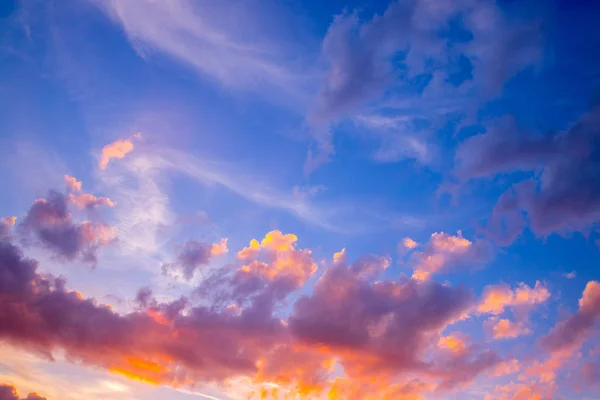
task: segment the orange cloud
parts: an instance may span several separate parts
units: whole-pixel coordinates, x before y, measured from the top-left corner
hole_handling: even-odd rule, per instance
[[[238,271],[243,275],[248,274],[248,279],[252,275],[257,275],[268,279],[273,280],[279,277],[288,277],[296,282],[292,283],[296,289],[305,283],[308,278],[316,272],[317,266],[313,259],[311,250],[297,250],[295,246],[297,239],[296,235],[292,234],[283,234],[277,229],[266,234],[260,243],[255,238],[251,241],[249,246],[239,251],[237,256],[244,261],[244,265]]]
[[[513,322],[508,319],[502,319],[492,318],[485,322],[485,326],[490,332],[493,339],[504,339],[515,338],[520,336],[532,334],[530,330],[521,323]]]
[[[503,284],[497,285],[491,285],[486,287],[483,292],[482,299],[477,308],[478,312],[498,315],[503,313],[507,307],[522,306],[531,306],[542,303],[548,300],[550,294],[548,290],[540,281],[537,281],[533,288],[521,282],[517,289],[513,290],[508,286]]]
[[[225,254],[229,251],[227,247],[228,238],[223,238],[218,242],[211,245],[210,252],[211,256],[216,256],[220,255]]]
[[[546,400],[552,398],[555,389],[554,385],[542,385],[533,381],[528,383],[518,383],[510,382],[509,384],[501,386],[496,386],[495,390],[493,394],[486,394],[483,400]]]
[[[467,347],[463,339],[455,335],[450,335],[441,337],[438,342],[438,346],[443,349],[446,349],[450,351],[460,353],[464,351]]]
[[[13,216],[9,217],[3,217],[1,220],[3,223],[11,227],[14,226],[15,222],[16,222],[17,218],[16,216]]]
[[[515,373],[520,371],[521,367],[521,363],[516,358],[511,360],[505,361],[497,365],[492,371],[490,375],[496,377],[503,376]]]
[[[458,266],[467,265],[472,265],[479,266],[485,264],[492,257],[492,252],[489,243],[482,241],[472,242],[462,236],[461,231],[455,236],[442,232],[432,234],[430,240],[425,246],[423,250],[413,254],[412,259],[413,268],[414,272],[412,278],[420,280],[424,280],[429,278],[431,274],[447,271]],[[412,247],[413,243],[409,241],[408,245]]]
[[[559,351],[551,353],[548,359],[542,362],[536,361],[532,363],[532,365],[527,368],[525,372],[530,376],[537,376],[541,382],[546,383],[554,382],[558,371],[564,364],[566,364],[573,355],[570,351]]]
[[[121,159],[123,158],[134,149],[134,142],[130,139],[125,139],[121,140],[117,140],[103,147],[99,163],[99,169],[104,170],[108,164],[112,159]],[[138,133],[137,133],[131,137],[137,139],[142,136]]]
[[[411,238],[409,237],[405,237],[402,242],[403,246],[407,249],[413,249],[417,247],[418,245],[418,243]]]

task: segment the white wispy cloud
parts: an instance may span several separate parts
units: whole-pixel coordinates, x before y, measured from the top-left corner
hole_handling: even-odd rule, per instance
[[[174,0],[152,0],[126,1],[93,1],[122,27],[131,43],[139,54],[145,58],[156,52],[165,54],[191,67],[203,76],[214,80],[227,87],[257,91],[269,90],[297,98],[302,97],[310,76],[300,61],[299,54],[293,52],[294,43],[281,39],[282,35],[264,15],[258,15],[256,9],[266,13],[268,8],[266,4],[260,6],[251,2],[225,2]]]

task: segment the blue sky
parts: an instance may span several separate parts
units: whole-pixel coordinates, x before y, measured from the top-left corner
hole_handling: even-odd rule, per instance
[[[426,0],[376,1],[238,1],[80,0],[76,1],[4,1],[0,6],[0,52],[1,166],[0,232],[4,252],[17,252],[40,263],[31,282],[63,276],[67,283],[50,291],[95,300],[95,311],[110,303],[115,325],[160,314],[176,333],[192,325],[200,337],[218,329],[194,318],[210,311],[216,325],[230,323],[227,305],[240,308],[230,339],[245,359],[222,361],[232,355],[218,354],[190,363],[148,343],[146,364],[122,365],[131,356],[103,342],[112,360],[76,348],[59,334],[19,340],[17,316],[6,316],[7,332],[1,334],[0,382],[15,386],[22,395],[35,391],[49,399],[117,399],[192,398],[195,391],[221,399],[244,398],[267,387],[298,397],[369,398],[517,399],[591,399],[597,390],[600,302],[598,278],[600,205],[600,58],[599,5],[592,1]],[[399,285],[402,291],[414,290],[415,302],[386,298],[387,315],[373,305],[371,296],[383,285]],[[299,373],[282,361],[299,348],[305,353],[300,370],[333,363],[323,378]],[[403,320],[426,304],[436,309],[433,328],[416,318]],[[286,327],[269,337],[275,347],[261,345],[270,326],[256,315],[266,316]],[[395,340],[414,341],[416,353],[398,360],[381,354],[406,351]],[[153,303],[135,303],[139,289],[152,289]],[[508,338],[492,332],[502,319],[513,327]],[[254,238],[261,244],[246,258],[237,253]],[[174,316],[167,310],[182,295],[188,301]],[[486,301],[504,301],[502,311],[485,310]],[[368,337],[360,346],[350,339],[355,329]],[[347,295],[344,301],[326,296],[336,287]],[[16,301],[0,283],[1,302]],[[360,295],[349,295],[349,281],[363,288]],[[163,368],[159,378],[151,377],[150,362]],[[461,341],[460,347],[444,348],[448,336]],[[372,371],[357,371],[357,363],[373,362]],[[449,365],[462,367],[465,376],[454,376]],[[216,246],[226,237],[228,253]],[[371,323],[386,332],[373,336]],[[453,309],[442,310],[444,295]],[[216,346],[202,339],[197,348]],[[500,367],[519,365],[501,374]],[[507,296],[488,296],[496,289]],[[567,327],[577,333],[565,339]],[[332,259],[343,248],[346,256]]]

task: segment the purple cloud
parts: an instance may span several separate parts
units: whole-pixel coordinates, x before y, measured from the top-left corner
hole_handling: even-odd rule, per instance
[[[223,239],[218,243],[213,244],[200,242],[195,240],[189,240],[183,244],[178,251],[176,262],[163,265],[163,272],[165,273],[180,271],[186,280],[190,280],[193,276],[196,270],[202,266],[205,266],[209,264],[212,257],[226,253],[228,251],[227,246],[227,239]]]
[[[4,384],[0,384],[0,400],[47,400],[46,397],[41,396],[36,393],[29,393],[26,398],[21,398],[18,393],[15,387],[11,385]]]
[[[68,209],[68,199],[61,193],[51,190],[46,198],[39,198],[33,204],[19,227],[20,232],[26,240],[33,239],[33,243],[38,244],[50,250],[59,258],[71,261],[77,259],[92,263],[96,263],[98,248],[109,243],[114,240],[114,230],[104,223],[91,221],[74,222],[71,214]]]
[[[518,236],[527,223],[537,236],[547,236],[553,233],[565,233],[589,229],[600,221],[600,183],[598,179],[600,142],[600,109],[594,109],[565,132],[543,136],[529,136],[510,128],[505,131],[494,129],[487,133],[467,139],[457,150],[456,173],[465,179],[495,175],[504,172],[541,170],[539,178],[529,179],[516,184],[499,198],[488,224],[488,230],[499,243],[509,244]],[[526,221],[523,216],[523,211],[527,217]]]

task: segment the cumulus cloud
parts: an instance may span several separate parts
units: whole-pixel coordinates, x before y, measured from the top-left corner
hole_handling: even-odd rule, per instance
[[[214,244],[200,242],[195,240],[189,240],[182,245],[178,251],[176,262],[163,265],[163,270],[165,273],[170,272],[181,272],[185,279],[190,280],[198,268],[208,265],[213,257],[228,253],[227,243],[227,239],[225,238]]]
[[[424,246],[423,250],[413,253],[411,260],[411,264],[414,270],[413,274],[413,278],[421,280],[428,279],[431,274],[450,272],[450,270],[462,267],[481,267],[491,260],[494,252],[490,243],[486,241],[480,240],[473,242],[463,237],[461,231],[455,236],[442,232],[432,234],[429,242]],[[414,245],[410,241],[408,245]]]
[[[18,393],[15,387],[11,385],[4,384],[0,384],[0,400],[46,400],[46,397],[41,396],[36,393],[29,393],[26,398],[21,398]]]
[[[520,283],[516,289],[511,289],[511,287],[505,284],[489,285],[485,287],[479,303],[476,310],[481,313],[486,313],[498,315],[502,314],[508,307],[526,308],[546,302],[550,298],[550,293],[542,282],[536,281],[535,286],[531,287],[524,283]]]
[[[67,196],[55,191],[50,191],[47,198],[40,198],[35,201],[28,211],[24,219],[18,228],[27,241],[32,240],[34,244],[38,244],[52,251],[57,257],[71,261],[77,258],[87,262],[95,263],[97,258],[97,251],[99,247],[109,244],[115,239],[114,230],[109,226],[101,222],[91,221],[75,222],[68,208]]]
[[[466,345],[459,351],[446,351],[438,345],[440,333],[474,305],[474,297],[468,290],[441,285],[432,281],[400,280],[377,280],[390,263],[388,258],[371,255],[361,257],[349,265],[343,251],[338,253],[310,295],[303,295],[291,305],[291,314],[286,322],[275,316],[277,308],[291,293],[301,289],[317,268],[309,250],[297,248],[297,236],[274,231],[239,251],[237,262],[220,270],[204,289],[218,301],[195,305],[185,297],[169,302],[159,302],[148,289],[141,290],[136,298],[137,310],[121,315],[112,309],[67,288],[63,279],[39,273],[37,261],[25,257],[15,245],[0,241],[0,340],[52,359],[55,352],[61,351],[68,360],[98,367],[141,381],[181,386],[208,381],[224,381],[232,377],[247,376],[259,386],[265,382],[274,382],[283,390],[292,389],[306,397],[351,393],[379,393],[386,396],[405,395],[418,399],[421,393],[446,390],[468,383],[483,372],[492,370],[503,361],[496,353]],[[337,375],[335,366],[339,363],[344,367],[344,378]],[[405,380],[405,373],[416,377]],[[214,251],[224,250],[220,243]]]
[[[441,388],[450,388],[459,383],[470,380],[499,361],[495,354],[467,352],[453,354],[433,361],[426,361],[425,354],[432,344],[431,339],[457,319],[472,306],[472,294],[464,289],[446,287],[432,281],[423,282],[411,279],[399,281],[374,281],[387,265],[387,260],[376,257],[358,260],[348,266],[344,257],[337,257],[337,262],[328,268],[315,287],[312,295],[302,297],[296,301],[289,322],[290,329],[301,341],[323,347],[333,354],[337,354],[347,376],[357,382],[372,382],[375,378],[383,384],[393,383],[395,377],[404,372],[425,372],[442,380]],[[461,365],[460,377],[449,365]]]
[[[82,182],[76,180],[76,178],[65,174],[64,179],[67,186],[68,196],[69,202],[82,209],[92,210],[100,206],[114,207],[116,204],[110,198],[100,197],[87,193],[82,193]]]
[[[122,159],[129,153],[134,150],[134,145],[133,140],[142,136],[138,133],[127,139],[120,139],[113,142],[103,147],[100,157],[99,164],[99,169],[104,170],[112,159]]]
[[[317,265],[312,256],[312,251],[308,249],[298,249],[296,243],[298,239],[295,234],[284,234],[279,230],[268,232],[261,241],[254,239],[250,241],[249,245],[236,253],[238,261],[217,270],[200,285],[197,292],[204,295],[218,293],[217,298],[219,302],[235,303],[242,306],[253,305],[265,313],[271,313],[274,307],[279,304],[291,293],[301,288],[306,282],[317,270]]]
[[[260,318],[249,310],[244,310],[240,314],[220,313],[204,307],[189,308],[184,316],[181,312],[187,302],[181,300],[153,305],[146,309],[123,315],[115,313],[110,306],[100,305],[76,292],[67,290],[63,280],[40,275],[35,261],[24,257],[16,246],[3,242],[0,246],[0,296],[4,299],[0,316],[0,338],[5,341],[23,347],[52,359],[53,352],[60,349],[66,353],[68,359],[102,367],[120,374],[148,382],[182,384],[200,380],[220,379],[254,371],[260,354],[276,342],[284,327],[279,320],[266,315]]]
[[[527,225],[537,236],[547,236],[553,233],[585,232],[600,221],[600,186],[597,179],[597,172],[600,167],[600,162],[597,155],[600,148],[600,109],[596,108],[585,115],[567,131],[540,136],[519,132],[513,127],[493,129],[486,133],[472,137],[463,142],[457,151],[457,173],[466,178],[493,176],[503,172],[540,170],[539,179],[530,179],[515,184],[500,197],[488,222],[487,231],[501,244],[511,244]],[[527,220],[521,213],[526,212]]]
[[[524,325],[523,323],[519,322],[514,322],[508,319],[491,318],[484,323],[484,327],[488,330],[488,332],[493,339],[509,339],[531,334],[531,330]]]

